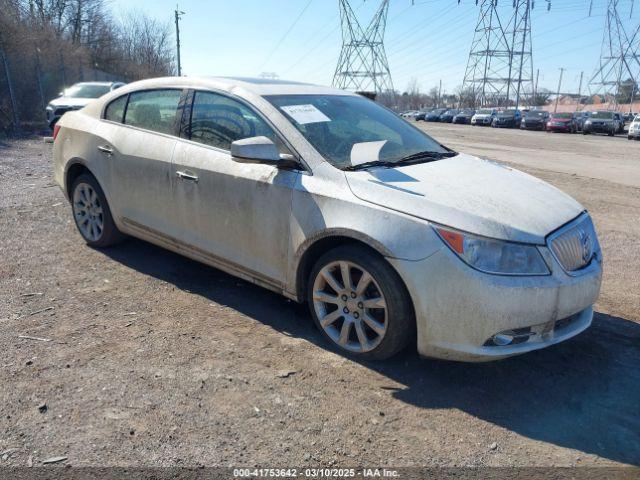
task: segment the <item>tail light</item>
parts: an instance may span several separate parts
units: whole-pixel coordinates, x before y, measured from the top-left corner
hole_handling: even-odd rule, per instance
[[[53,140],[55,141],[61,128],[59,124],[55,124],[54,126],[53,135]]]

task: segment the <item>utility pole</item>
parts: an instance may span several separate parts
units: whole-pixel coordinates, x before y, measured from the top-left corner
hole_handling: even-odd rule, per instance
[[[16,103],[12,86],[12,81],[9,68],[9,63],[4,51],[0,48],[0,57],[4,66],[5,73],[9,92],[9,96],[11,105],[12,113],[11,119],[15,130],[19,129],[19,123],[16,105]]]
[[[176,36],[177,56],[177,70],[178,76],[182,76],[181,61],[181,53],[180,38],[179,23],[181,16],[185,14],[185,11],[180,11],[178,5],[176,5],[176,10],[174,11],[175,17]]]
[[[442,95],[441,97],[442,87],[442,81],[441,78],[439,82],[438,97],[437,108],[439,108],[441,107],[441,103]]]
[[[554,114],[557,110],[558,103],[559,99],[562,81],[563,75],[565,69],[564,68],[560,68],[560,75],[559,80],[557,93],[555,101],[554,112]]]
[[[538,91],[539,73],[539,69],[537,69],[536,72],[536,78],[534,86],[534,92],[533,96],[532,103],[535,103],[537,100]]]
[[[579,85],[578,92],[578,96],[576,108],[576,111],[578,111],[579,107],[581,104],[581,92],[583,80],[584,71],[581,71]]]

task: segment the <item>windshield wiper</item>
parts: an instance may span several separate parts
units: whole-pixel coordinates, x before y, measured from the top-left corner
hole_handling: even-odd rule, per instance
[[[449,158],[458,155],[458,153],[453,151],[438,152],[432,151],[425,151],[412,154],[393,161],[379,160],[365,162],[355,165],[350,165],[343,168],[344,171],[354,171],[361,170],[373,167],[381,167],[392,168],[396,166],[420,163],[427,161],[432,161],[444,158]]]
[[[444,158],[449,158],[458,155],[458,153],[454,151],[437,152],[433,151],[425,151],[416,153],[403,157],[396,162],[398,164],[402,164],[417,163],[422,160],[436,160]]]

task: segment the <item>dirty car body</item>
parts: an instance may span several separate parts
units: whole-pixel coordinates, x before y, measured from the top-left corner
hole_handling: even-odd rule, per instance
[[[72,203],[77,225],[82,234],[86,210],[98,220],[107,206],[117,230],[177,252],[309,305],[314,319],[334,345],[351,354],[375,352],[400,325],[411,334],[411,341],[423,356],[465,361],[493,360],[549,346],[576,335],[590,325],[601,282],[601,252],[591,218],[578,202],[546,183],[511,168],[448,149],[391,112],[366,99],[341,90],[283,81],[192,77],[156,79],[130,84],[61,119],[54,145],[55,178]],[[91,184],[106,202],[91,206],[82,198]],[[413,144],[430,147],[425,153],[411,150]],[[229,144],[219,145],[221,131]],[[364,284],[375,293],[361,293]]]

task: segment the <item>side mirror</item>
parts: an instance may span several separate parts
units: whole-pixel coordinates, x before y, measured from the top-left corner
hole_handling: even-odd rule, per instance
[[[267,164],[282,167],[297,167],[298,163],[293,159],[291,155],[281,155],[272,140],[263,136],[258,136],[235,141],[231,145],[231,155],[233,160],[239,163],[256,163]]]

